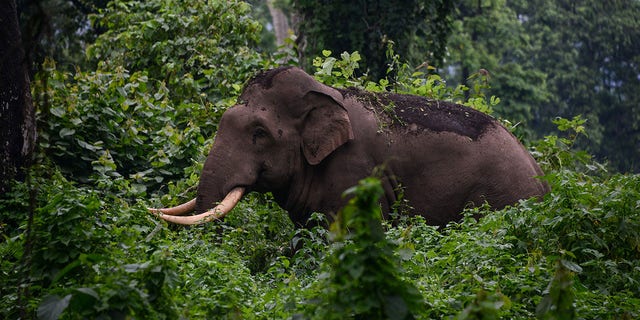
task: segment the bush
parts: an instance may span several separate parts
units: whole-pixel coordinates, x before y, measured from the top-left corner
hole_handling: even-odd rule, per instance
[[[99,176],[124,177],[133,181],[132,186],[143,191],[147,188],[157,189],[159,184],[179,178],[195,163],[201,163],[222,112],[235,102],[244,82],[266,62],[252,47],[257,41],[260,25],[248,17],[250,7],[246,3],[238,1],[155,1],[112,1],[103,12],[93,17],[93,23],[108,30],[97,38],[87,51],[87,60],[95,66],[95,70],[77,70],[74,74],[56,71],[55,62],[47,61],[35,84],[34,94],[41,103],[39,107],[40,126],[43,130],[40,143],[49,157],[69,176],[80,182],[95,181]]]
[[[339,213],[336,222],[332,223],[330,235],[334,242],[329,254],[325,259],[324,270],[319,279],[309,294],[312,298],[309,314],[316,319],[340,319],[351,318],[374,319],[413,319],[420,308],[424,306],[418,291],[411,283],[402,278],[399,258],[394,255],[394,245],[385,237],[381,221],[382,214],[378,202],[383,193],[380,181],[375,178],[367,178],[351,189],[345,191],[345,196],[354,196]]]

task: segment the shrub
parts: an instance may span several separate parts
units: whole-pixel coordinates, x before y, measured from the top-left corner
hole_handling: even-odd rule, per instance
[[[381,222],[381,212],[378,201],[383,192],[380,182],[377,178],[367,178],[351,189],[345,191],[345,196],[354,196],[339,213],[336,221],[331,226],[331,236],[334,242],[330,253],[325,260],[325,273],[321,274],[321,280],[316,283],[317,296],[312,303],[318,304],[310,310],[311,318],[326,319],[361,318],[366,319],[413,319],[418,308],[423,307],[420,294],[412,284],[401,276],[402,270],[393,251],[394,245],[386,239]]]
[[[256,44],[260,25],[248,16],[250,7],[242,1],[112,1],[103,12],[92,18],[94,24],[107,29],[88,48],[87,57],[96,69],[71,73],[57,71],[54,62],[47,61],[34,86],[34,96],[38,97],[41,134],[40,143],[49,157],[76,181],[87,182],[105,176],[131,178],[132,186],[144,192],[146,188],[157,189],[160,183],[180,178],[196,162],[200,163],[223,111],[234,103],[243,83],[264,63],[263,58],[251,47]]]

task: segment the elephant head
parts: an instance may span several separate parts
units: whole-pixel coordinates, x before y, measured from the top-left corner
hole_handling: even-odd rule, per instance
[[[343,96],[337,90],[316,81],[298,68],[284,67],[260,73],[248,83],[235,105],[223,113],[213,145],[202,170],[196,198],[175,208],[148,209],[168,221],[180,224],[198,224],[223,217],[233,208],[244,194],[251,191],[272,192],[279,204],[295,201],[296,187],[306,167],[318,165],[334,151],[354,137],[349,116],[343,104]],[[194,210],[199,214],[191,216],[180,216]]]

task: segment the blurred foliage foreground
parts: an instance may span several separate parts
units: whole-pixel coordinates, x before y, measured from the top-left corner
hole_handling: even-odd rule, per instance
[[[144,3],[115,2],[96,19],[111,31],[100,36],[87,53],[96,70],[69,72],[58,71],[50,60],[34,83],[34,97],[39,106],[40,153],[25,182],[15,182],[11,191],[0,198],[0,319],[86,319],[342,318],[454,318],[458,319],[537,318],[545,319],[600,318],[631,319],[640,317],[640,175],[611,174],[587,154],[572,148],[577,138],[584,133],[583,118],[558,119],[554,122],[564,134],[528,143],[553,190],[542,202],[522,201],[519,205],[495,212],[480,208],[467,211],[463,219],[441,230],[428,226],[423,218],[394,215],[393,221],[382,221],[376,204],[380,186],[374,177],[347,191],[354,196],[330,228],[294,229],[286,214],[266,196],[251,194],[223,221],[187,228],[166,224],[147,213],[145,199],[158,199],[168,206],[193,196],[199,173],[219,116],[231,103],[252,71],[274,64],[250,49],[258,27],[246,16],[248,8],[240,2],[213,2],[185,9],[180,16],[163,9],[159,1]],[[356,52],[335,57],[328,51],[314,61],[317,79],[334,86],[355,86],[374,91],[392,90],[462,103],[489,113],[500,99],[483,95],[488,83],[481,73],[474,76],[471,87],[449,88],[441,77],[416,71],[399,62],[391,46],[387,54],[394,59],[389,68],[394,77],[374,83],[353,76],[360,57]],[[209,26],[208,41],[198,41],[200,27]],[[163,16],[162,20],[148,18],[148,11]],[[322,213],[312,218],[323,221]]]

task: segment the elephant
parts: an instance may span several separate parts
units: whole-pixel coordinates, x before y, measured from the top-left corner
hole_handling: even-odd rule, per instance
[[[488,204],[492,210],[515,204],[522,199],[543,197],[549,190],[548,184],[538,178],[544,174],[530,154],[512,133],[490,116],[465,106],[413,95],[390,93],[374,93],[354,88],[340,89],[322,84],[297,67],[279,67],[258,74],[247,82],[235,105],[223,113],[211,150],[204,164],[195,199],[176,207],[149,210],[167,221],[180,224],[198,224],[224,217],[247,192],[271,192],[277,204],[287,211],[290,218],[297,227],[304,227],[313,212],[336,213],[348,201],[342,195],[344,191],[371,174],[377,168],[385,192],[379,202],[386,216],[399,201],[409,203],[404,212],[410,215],[422,215],[429,225],[444,226],[450,222],[460,220],[464,209]],[[195,210],[196,215],[183,215]]]

